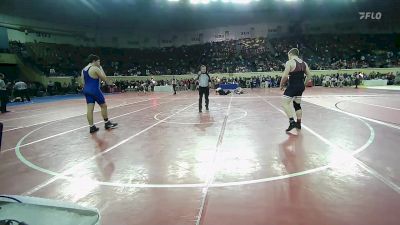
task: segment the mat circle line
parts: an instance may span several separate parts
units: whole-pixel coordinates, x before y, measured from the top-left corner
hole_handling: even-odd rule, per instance
[[[229,182],[213,183],[209,187],[225,187],[243,185],[261,183],[291,178],[319,172],[327,169],[338,162],[330,163],[326,165],[298,172],[277,176],[250,180]],[[92,180],[93,184],[105,186],[119,187],[132,188],[195,188],[204,187],[208,184],[204,183],[178,184],[155,184],[133,183],[107,182],[100,181],[96,180]],[[19,140],[15,148],[15,152],[19,160],[27,166],[33,169],[51,176],[58,177],[65,180],[72,181],[76,181],[82,179],[69,176],[43,168],[33,163],[28,160],[22,155],[20,147],[23,141],[30,136],[35,132],[52,124],[50,123],[31,131]],[[365,121],[356,117],[350,116],[360,121],[367,126],[370,131],[370,135],[367,141],[360,147],[351,152],[350,155],[353,156],[367,149],[373,142],[375,138],[375,132],[371,125]],[[344,163],[346,160],[343,160]]]

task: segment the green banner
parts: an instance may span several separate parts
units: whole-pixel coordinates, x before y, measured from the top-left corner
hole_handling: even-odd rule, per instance
[[[0,64],[17,64],[16,56],[15,54],[1,53],[0,54]]]

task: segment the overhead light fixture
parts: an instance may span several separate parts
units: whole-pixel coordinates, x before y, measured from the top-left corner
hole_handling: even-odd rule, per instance
[[[192,4],[207,4],[213,2],[217,2],[230,3],[241,4],[245,4],[253,2],[257,2],[260,0],[190,0],[189,2]]]
[[[210,0],[190,0],[190,3],[193,4],[201,4],[199,3],[203,4],[207,4],[210,3]]]

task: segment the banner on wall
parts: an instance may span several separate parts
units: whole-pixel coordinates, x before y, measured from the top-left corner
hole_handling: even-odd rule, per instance
[[[0,53],[0,64],[8,64],[12,65],[17,64],[16,55],[12,54],[4,53]]]

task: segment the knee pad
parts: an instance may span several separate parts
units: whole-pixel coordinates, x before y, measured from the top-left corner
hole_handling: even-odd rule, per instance
[[[295,102],[294,100],[293,103],[293,104],[295,111],[301,110],[301,105],[300,104]]]

